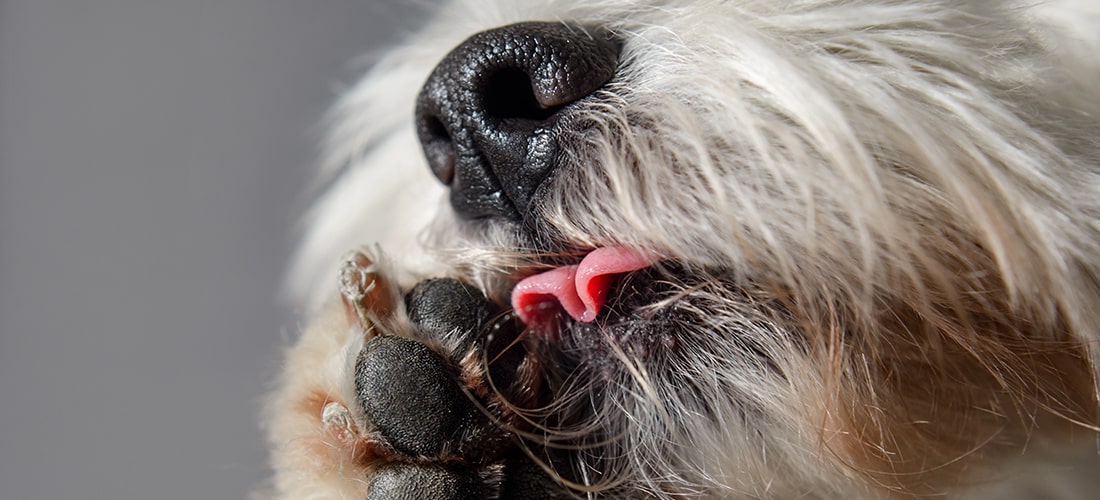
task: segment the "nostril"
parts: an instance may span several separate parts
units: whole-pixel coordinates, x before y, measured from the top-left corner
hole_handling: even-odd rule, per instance
[[[578,125],[573,110],[582,110],[586,99],[609,82],[617,71],[620,42],[603,29],[563,23],[523,22],[477,33],[448,53],[430,74],[418,97],[415,114],[417,132],[433,174],[450,188],[450,202],[456,213],[469,221],[498,216],[518,222],[531,213],[532,200],[562,162],[564,143]]]
[[[454,141],[444,125],[436,116],[428,115],[421,118],[419,134],[426,158],[433,173],[443,184],[450,185],[454,177],[456,158],[456,153]]]
[[[487,113],[494,118],[507,119],[515,118],[542,121],[553,115],[562,106],[547,106],[540,102],[536,95],[529,74],[517,68],[507,68],[499,71],[489,77],[485,85],[484,96],[484,106]]]

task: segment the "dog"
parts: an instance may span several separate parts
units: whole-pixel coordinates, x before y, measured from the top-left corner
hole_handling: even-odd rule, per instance
[[[266,415],[274,472],[272,495],[285,498],[899,498],[922,496],[1051,498],[1096,492],[1100,334],[1100,14],[1089,2],[934,0],[627,0],[511,2],[454,0],[438,7],[434,19],[382,59],[336,106],[317,200],[306,218],[303,240],[287,281],[309,320],[288,355]]]

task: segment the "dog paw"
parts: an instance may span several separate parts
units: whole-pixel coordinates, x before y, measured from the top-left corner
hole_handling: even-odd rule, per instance
[[[330,401],[317,417],[339,445],[357,450],[352,454],[365,473],[367,498],[569,498],[567,491],[530,456],[546,454],[521,441],[520,436],[534,425],[522,412],[538,403],[541,375],[538,361],[516,337],[523,327],[475,287],[449,278],[426,279],[402,295],[365,253],[357,253],[348,258],[339,283],[345,312],[364,337],[354,360],[352,407]]]
[[[398,452],[410,457],[425,458],[442,458],[454,454],[465,455],[459,451],[466,447],[467,437],[477,434],[485,426],[478,411],[464,395],[454,372],[441,357],[426,345],[410,338],[388,335],[371,338],[362,349],[356,362],[355,381],[357,398],[366,417],[375,427],[383,439]]]

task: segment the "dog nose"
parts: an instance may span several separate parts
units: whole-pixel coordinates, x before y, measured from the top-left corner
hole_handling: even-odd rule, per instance
[[[538,190],[560,162],[563,118],[578,102],[609,82],[616,69],[620,45],[605,31],[561,23],[523,22],[475,34],[449,53],[433,71],[419,94],[416,112],[417,133],[434,176],[451,188],[450,201],[457,214],[468,219],[499,217],[520,221],[525,217]]]

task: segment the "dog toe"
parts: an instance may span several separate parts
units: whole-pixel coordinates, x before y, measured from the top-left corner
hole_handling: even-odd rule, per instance
[[[375,425],[382,436],[398,451],[416,457],[438,457],[449,441],[453,440],[472,419],[474,412],[458,385],[455,377],[442,358],[425,345],[415,340],[402,337],[384,335],[369,339],[357,358],[355,378],[358,399],[366,416]]]
[[[539,365],[517,338],[522,326],[473,286],[453,279],[439,278],[420,281],[405,296],[408,326],[406,335],[382,333],[367,337],[355,361],[354,375],[355,395],[373,442],[385,450],[376,455],[375,470],[368,487],[368,498],[569,498],[563,486],[518,447],[516,436],[530,425],[516,413],[536,399],[539,392]],[[327,427],[342,429],[338,411],[327,411]]]
[[[475,287],[453,279],[439,278],[421,281],[405,296],[410,321],[418,327],[422,334],[439,340],[455,353],[461,353],[469,350],[476,339],[476,334],[487,321],[491,313],[490,305],[482,292]]]
[[[367,500],[419,499],[428,498],[446,500],[461,500],[485,498],[484,488],[477,473],[469,470],[437,465],[393,464],[380,469],[371,482]]]

